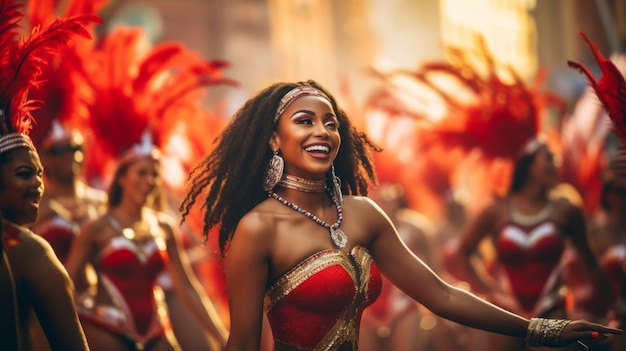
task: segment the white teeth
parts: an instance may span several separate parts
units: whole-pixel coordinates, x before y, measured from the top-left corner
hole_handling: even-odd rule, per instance
[[[306,148],[304,149],[307,151],[319,151],[328,153],[330,150],[331,149],[327,146],[321,145],[314,145]]]

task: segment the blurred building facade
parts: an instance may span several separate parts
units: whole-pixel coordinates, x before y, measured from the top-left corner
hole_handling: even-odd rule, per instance
[[[274,81],[315,79],[345,98],[349,95],[357,103],[365,98],[378,81],[368,73],[368,68],[411,68],[423,61],[445,59],[445,45],[452,45],[471,48],[476,43],[471,39],[477,34],[482,35],[497,59],[516,68],[521,76],[530,80],[541,66],[550,72],[549,88],[554,89],[567,99],[576,97],[584,83],[566,64],[567,59],[580,59],[592,63],[576,31],[581,29],[598,42],[602,51],[608,53],[623,50],[626,37],[626,0],[323,0],[114,0],[102,15],[109,24],[128,23],[143,25],[152,33],[155,41],[181,40],[208,59],[222,59],[230,62],[231,67],[225,72],[242,84],[238,89],[227,88],[223,91],[233,111],[252,93]]]

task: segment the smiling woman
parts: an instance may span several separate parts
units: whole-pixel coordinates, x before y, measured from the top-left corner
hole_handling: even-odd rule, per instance
[[[36,151],[27,147],[18,147],[0,155],[0,206],[3,210],[3,218],[13,223],[22,224],[27,224],[32,223],[37,219],[39,205],[43,192],[44,188],[41,178],[43,170],[39,157]]]
[[[200,194],[206,194],[201,204],[204,211],[205,234],[219,224],[219,240],[225,256],[231,323],[227,350],[260,350],[265,314],[271,328],[275,350],[357,350],[362,312],[380,295],[383,275],[410,297],[442,317],[476,328],[526,339],[529,344],[545,346],[562,346],[620,331],[583,321],[527,319],[509,312],[444,282],[406,247],[390,219],[367,195],[368,181],[375,181],[370,149],[378,150],[365,135],[357,131],[330,93],[315,81],[292,83],[276,83],[254,95],[237,112],[218,140],[215,148],[190,175],[192,187],[181,206],[184,215],[188,214]]]
[[[27,134],[33,122],[31,114],[33,101],[28,100],[29,90],[36,84],[44,58],[74,35],[88,36],[82,24],[99,20],[92,16],[81,16],[66,20],[58,20],[51,25],[33,33],[31,37],[24,40],[16,40],[17,27],[22,17],[20,6],[13,1],[0,1],[0,40],[3,59],[0,63],[0,145],[0,211],[1,215],[0,254],[0,344],[5,350],[31,350],[33,341],[28,329],[34,313],[41,325],[52,350],[88,350],[83,331],[78,319],[73,297],[73,288],[69,277],[47,242],[25,227],[36,220],[44,189],[42,178],[43,168],[36,150]]]

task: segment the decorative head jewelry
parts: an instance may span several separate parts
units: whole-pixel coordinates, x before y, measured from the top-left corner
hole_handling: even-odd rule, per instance
[[[141,141],[130,146],[130,148],[122,152],[119,158],[118,162],[121,164],[126,164],[133,161],[146,158],[159,159],[160,155],[160,151],[154,145],[150,131],[146,130],[142,135]]]
[[[291,103],[300,97],[307,95],[312,95],[322,97],[330,102],[329,97],[320,90],[310,86],[297,86],[285,94],[280,101],[274,117],[274,124],[278,121],[280,117]]]
[[[0,63],[0,152],[5,152],[20,147],[26,147],[34,150],[33,143],[27,135],[31,130],[34,118],[31,113],[35,108],[33,100],[29,100],[29,93],[32,88],[41,84],[42,67],[48,62],[49,57],[70,40],[73,36],[91,37],[82,24],[89,22],[102,22],[97,16],[85,15],[57,19],[43,28],[37,27],[32,30],[29,37],[18,40],[19,26],[24,16],[20,11],[23,6],[12,0],[0,1],[0,42],[2,46],[3,58]]]

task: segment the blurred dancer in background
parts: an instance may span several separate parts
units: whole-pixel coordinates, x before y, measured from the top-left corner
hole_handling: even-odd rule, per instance
[[[601,271],[587,241],[585,215],[581,208],[563,197],[553,197],[550,192],[558,183],[558,174],[553,154],[549,146],[538,137],[541,126],[542,101],[538,92],[526,88],[519,79],[514,85],[501,85],[494,89],[495,94],[506,96],[508,99],[495,100],[485,107],[491,113],[490,118],[482,127],[487,131],[497,131],[501,136],[504,130],[509,130],[505,138],[476,144],[483,153],[489,156],[498,155],[506,157],[514,162],[508,193],[502,197],[497,197],[493,203],[477,214],[460,238],[457,251],[464,277],[475,291],[501,307],[524,316],[536,315],[549,318],[568,318],[569,311],[566,302],[567,290],[562,277],[562,263],[567,244],[572,245],[584,265],[586,276],[601,292],[605,293],[611,306],[617,306],[615,296],[611,293],[605,276]],[[490,350],[526,350],[527,346],[514,339],[491,334]],[[485,238],[489,238],[493,248],[491,261],[476,259],[479,245]],[[467,132],[477,131],[479,127],[469,121]]]
[[[405,77],[433,92],[428,99],[418,96],[415,101],[435,101],[441,105],[432,111],[446,111],[425,126],[418,144],[422,152],[431,153],[436,149],[448,150],[441,153],[441,159],[456,165],[449,175],[451,189],[467,191],[473,219],[452,247],[445,249],[445,257],[454,263],[446,263],[446,269],[460,280],[468,282],[474,292],[508,310],[526,317],[535,316],[554,318],[567,318],[567,312],[561,274],[561,261],[568,241],[577,250],[585,265],[588,276],[601,291],[609,292],[608,283],[602,276],[594,256],[589,249],[584,228],[585,220],[582,210],[564,198],[551,198],[551,189],[557,185],[558,175],[552,152],[539,135],[543,122],[542,118],[550,104],[561,106],[559,97],[539,91],[543,76],[538,74],[537,81],[529,88],[510,67],[500,67],[479,38],[475,52],[450,48],[451,62],[426,63],[416,72],[387,72],[387,78]],[[479,349],[526,350],[527,346],[518,339],[489,333],[487,346],[482,345]]]
[[[172,293],[185,304],[186,310],[172,309],[173,313],[189,311],[191,315],[186,322],[192,327],[200,325],[206,341],[199,341],[185,348],[209,349],[205,337],[209,335],[213,344],[218,349],[224,346],[227,333],[226,329],[193,273],[176,237],[177,224],[167,213],[162,173],[166,172],[167,151],[165,146],[181,125],[190,120],[199,102],[199,89],[205,86],[222,83],[220,62],[205,62],[178,43],[164,43],[154,47],[148,46],[143,31],[121,27],[108,34],[96,51],[90,54],[90,81],[96,97],[84,124],[95,140],[88,160],[97,161],[91,168],[93,176],[110,183],[107,213],[85,224],[73,245],[67,263],[68,271],[73,278],[89,262],[96,269],[98,283],[96,294],[82,300],[79,309],[88,341],[93,350],[171,350],[189,340],[176,341],[171,335],[170,321],[163,305],[164,294]],[[160,284],[164,272],[168,273],[171,284]],[[154,293],[159,285],[165,293]],[[196,129],[200,120],[194,120]],[[175,149],[182,155],[183,149]]]

